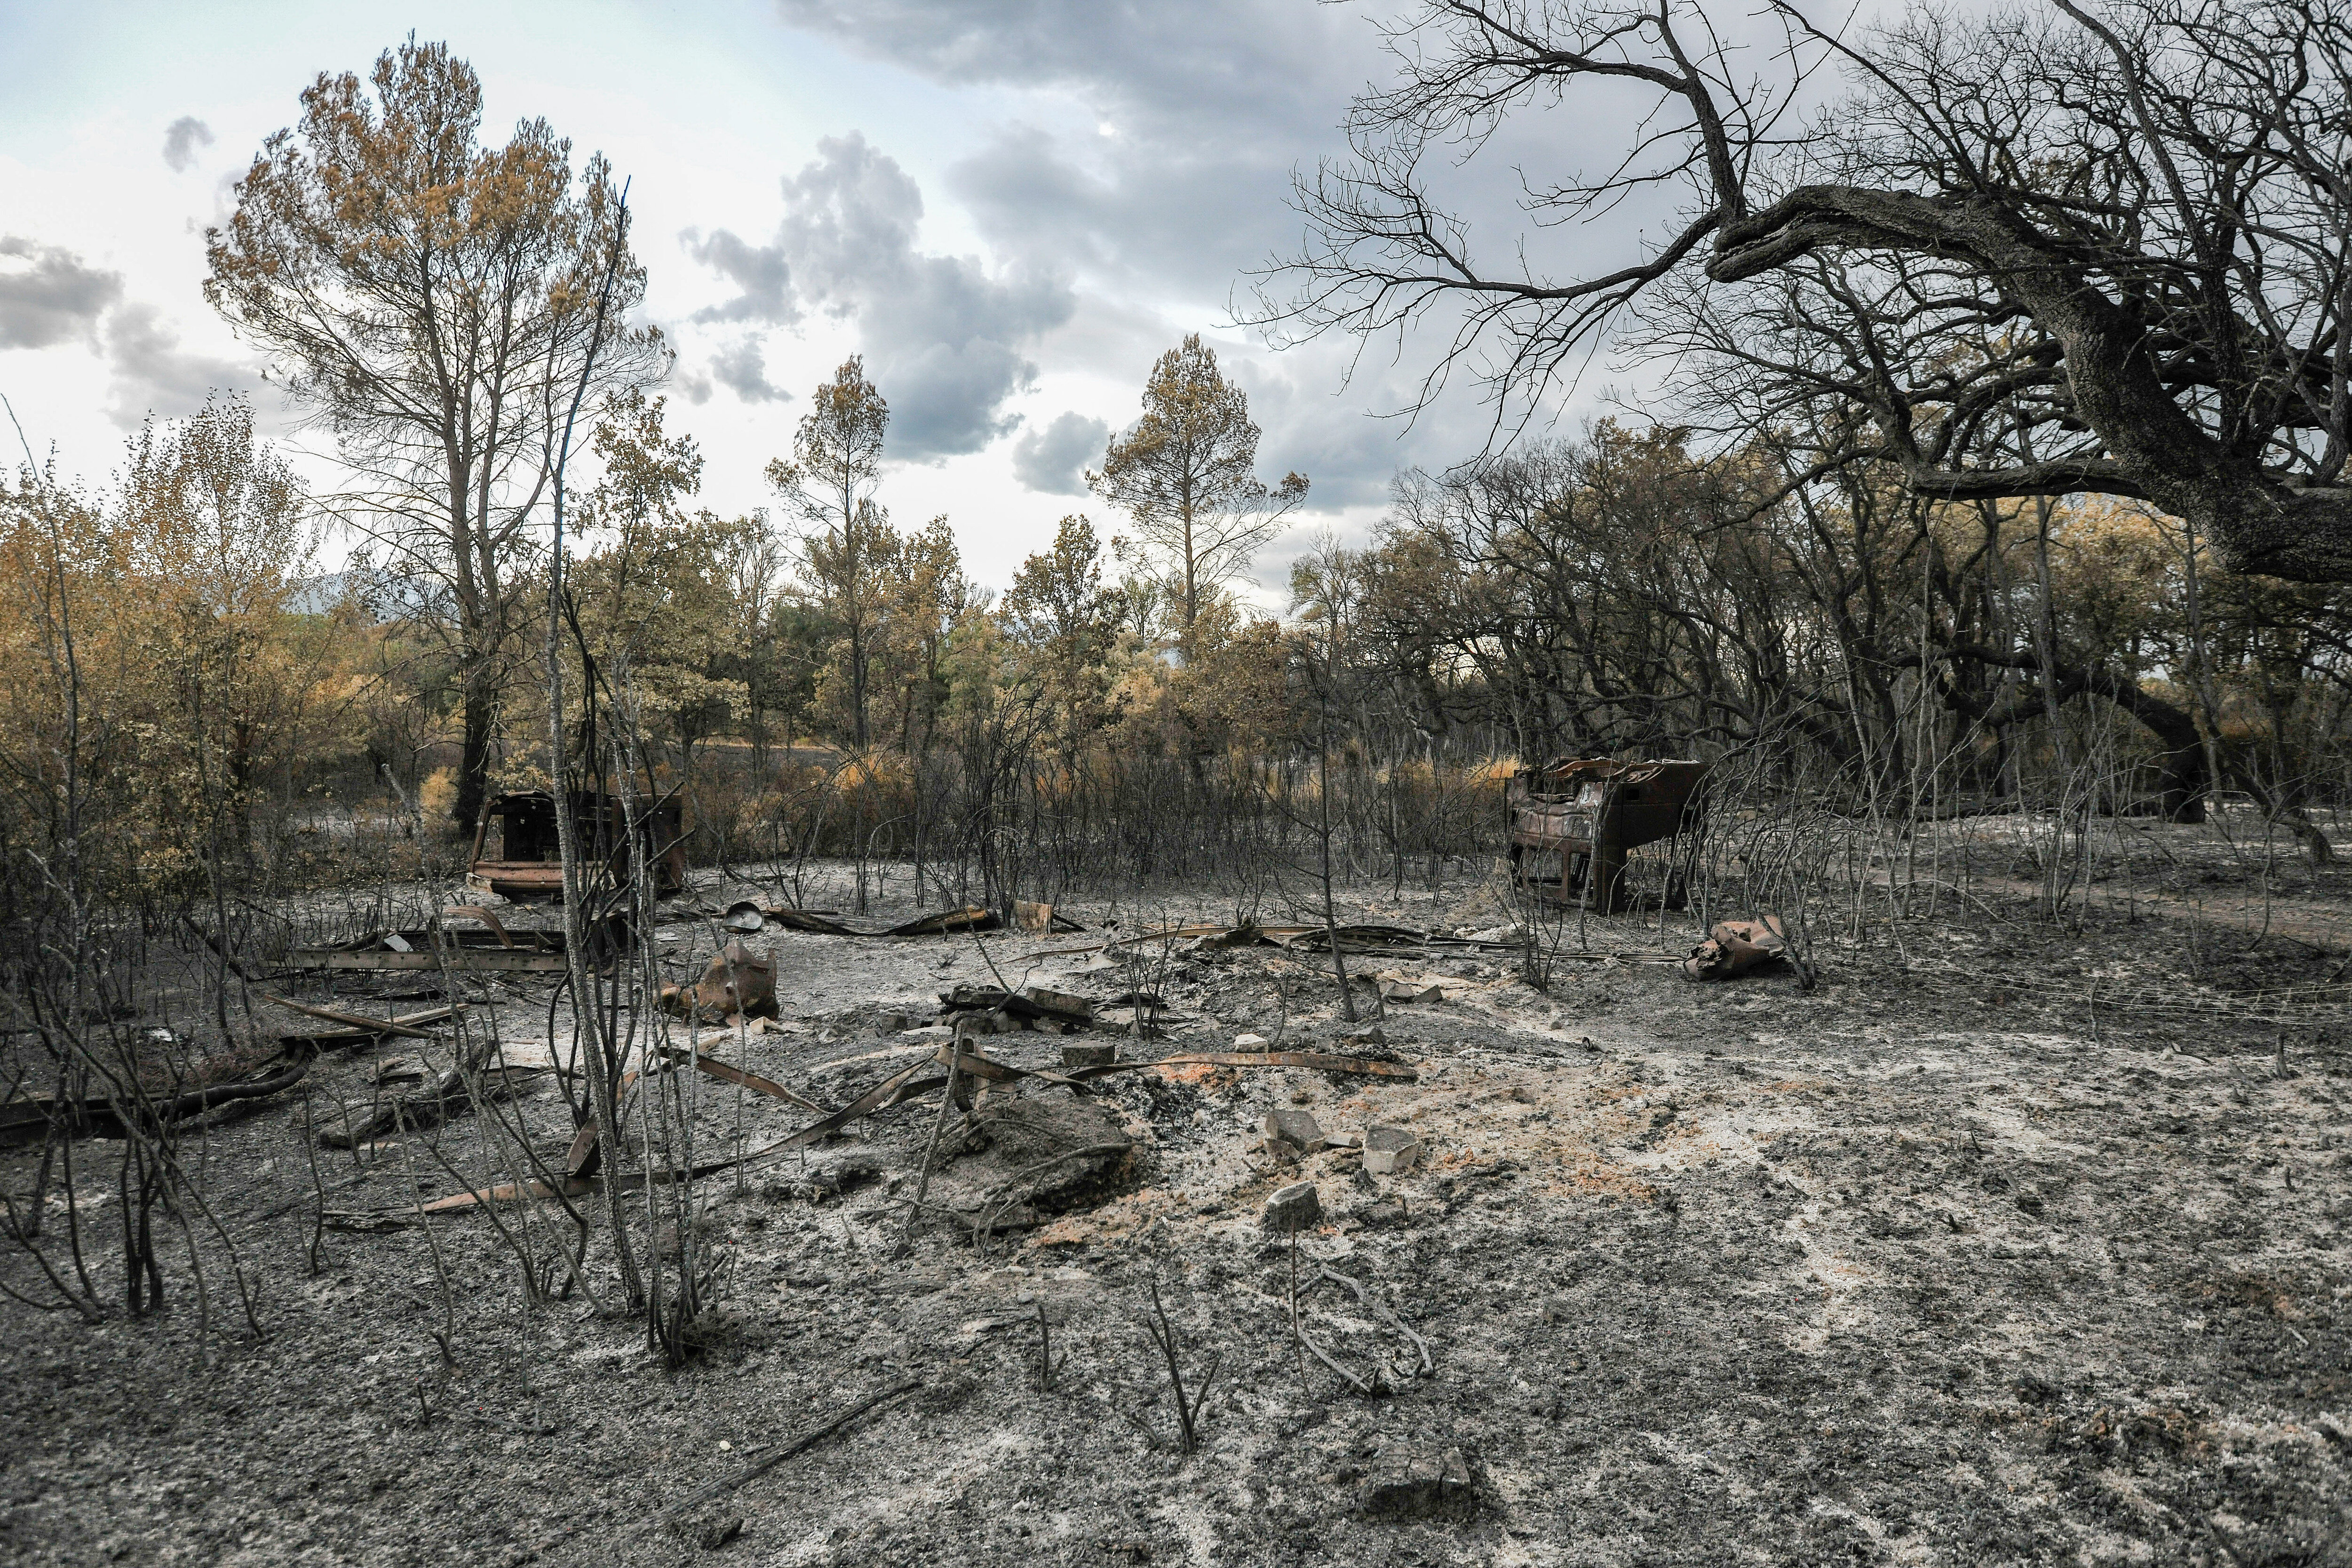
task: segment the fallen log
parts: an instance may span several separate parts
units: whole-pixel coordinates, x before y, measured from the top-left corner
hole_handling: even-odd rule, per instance
[[[267,1075],[210,1085],[155,1101],[121,1104],[108,1096],[62,1101],[46,1096],[11,1102],[0,1110],[0,1147],[16,1147],[40,1142],[53,1124],[63,1121],[68,1136],[120,1139],[128,1135],[126,1117],[159,1126],[237,1101],[258,1099],[282,1092],[302,1079],[315,1058],[315,1051],[305,1048],[283,1067]]]
[[[426,1040],[436,1040],[442,1037],[426,1029],[404,1024],[295,1001],[270,993],[260,993],[261,1000],[314,1017],[379,1034],[389,1034]]]

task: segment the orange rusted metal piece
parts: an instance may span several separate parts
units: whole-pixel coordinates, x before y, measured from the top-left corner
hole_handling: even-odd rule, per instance
[[[1564,902],[1581,897],[1589,884],[1591,908],[1604,912],[1619,907],[1622,899],[1622,878],[1630,850],[1696,829],[1698,821],[1696,795],[1712,764],[1690,760],[1622,761],[1564,758],[1515,773],[1506,788],[1510,860],[1514,882]]]

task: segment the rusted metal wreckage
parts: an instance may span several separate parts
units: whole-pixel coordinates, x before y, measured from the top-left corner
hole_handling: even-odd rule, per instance
[[[555,799],[547,790],[502,793],[486,804],[477,832],[466,881],[468,888],[518,901],[561,900],[563,886]],[[652,868],[656,896],[669,897],[688,886],[682,807],[673,800],[637,812],[635,834],[630,834],[622,802],[608,795],[572,790],[568,796],[577,843],[619,885],[631,874],[633,857],[641,855]]]
[[[1621,761],[1561,758],[1535,768],[1521,768],[1507,783],[1506,794],[1511,872],[1515,883],[1543,897],[1565,902],[1588,899],[1596,912],[1620,909],[1624,902],[1623,875],[1630,850],[1697,831],[1701,818],[1698,791],[1712,764],[1696,760]],[[1669,878],[1668,902],[1678,902],[1679,890]]]

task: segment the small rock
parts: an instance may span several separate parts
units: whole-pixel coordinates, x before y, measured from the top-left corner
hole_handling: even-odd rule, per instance
[[[1420,1162],[1423,1148],[1418,1139],[1406,1130],[1392,1126],[1376,1126],[1367,1129],[1363,1136],[1364,1169],[1374,1174],[1391,1174],[1410,1169]]]
[[[1290,1234],[1311,1228],[1321,1219],[1321,1207],[1317,1188],[1312,1182],[1300,1182],[1278,1189],[1268,1198],[1264,1213],[1263,1224],[1265,1230],[1274,1234]]]
[[[1369,1046],[1383,1046],[1389,1043],[1384,1028],[1375,1025],[1341,1037],[1342,1043]]]
[[[1327,1146],[1327,1139],[1320,1126],[1310,1113],[1301,1110],[1276,1110],[1261,1119],[1260,1131],[1266,1143],[1287,1142],[1301,1152],[1314,1152]]]
[[[1270,1048],[1270,1042],[1264,1037],[1254,1033],[1245,1033],[1236,1037],[1234,1042],[1234,1048],[1238,1051],[1263,1051]]]
[[[1061,1048],[1061,1058],[1064,1068],[1073,1068],[1109,1065],[1116,1061],[1116,1046],[1105,1043],[1065,1044]]]
[[[1326,1146],[1334,1149],[1360,1149],[1364,1142],[1361,1131],[1350,1130],[1330,1131],[1325,1135]]]

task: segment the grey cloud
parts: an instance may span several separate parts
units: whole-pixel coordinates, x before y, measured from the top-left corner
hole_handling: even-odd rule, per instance
[[[798,320],[800,313],[793,300],[791,271],[779,247],[753,247],[730,232],[721,229],[706,239],[691,229],[682,238],[686,249],[696,260],[724,276],[740,290],[735,300],[695,312],[695,321],[757,321],[786,325]]]
[[[781,402],[790,400],[792,394],[771,384],[766,375],[763,345],[757,337],[749,337],[711,355],[709,377],[735,392],[746,403]],[[707,384],[703,396],[708,396]]]
[[[928,461],[976,450],[1012,429],[1018,419],[1001,411],[1006,399],[1034,384],[1037,370],[1024,346],[1070,318],[1076,297],[1066,280],[1039,265],[1024,265],[994,276],[977,258],[922,253],[915,245],[923,206],[919,189],[898,163],[854,133],[820,142],[817,159],[782,183],[785,215],[772,246],[753,246],[723,230],[688,245],[742,290],[735,299],[704,314],[712,321],[791,321],[805,307],[856,321],[869,374],[892,405],[891,456]]]
[[[1110,426],[1105,421],[1066,411],[1043,429],[1024,434],[1013,446],[1013,476],[1029,490],[1048,494],[1076,495],[1087,493],[1082,472],[1088,463],[1100,458],[1109,438]]]
[[[1262,158],[1225,158],[1190,146],[1128,147],[1102,174],[1083,167],[1042,131],[1014,126],[949,170],[950,184],[992,244],[1011,253],[1057,258],[1114,285],[1146,278],[1213,298],[1222,297],[1244,271],[1295,240],[1297,221],[1286,205],[1290,194],[1288,166]]]
[[[1297,122],[1303,115],[1328,125],[1318,88],[1341,82],[1340,95],[1368,74],[1373,42],[1370,30],[1334,6],[1260,4],[1257,0],[1194,0],[1183,5],[1102,4],[1102,0],[1001,0],[982,7],[962,0],[778,0],[781,19],[953,86],[985,83],[1073,89],[1113,112],[1184,123],[1192,133],[1250,140],[1268,122]]]
[[[950,87],[989,85],[1038,91],[1034,124],[1003,125],[946,172],[949,184],[995,253],[1069,268],[1090,298],[1174,297],[1208,326],[1228,303],[1248,315],[1257,268],[1300,247],[1302,221],[1289,204],[1292,173],[1348,153],[1340,125],[1357,91],[1395,76],[1362,7],[1261,0],[1201,0],[1182,5],[1056,0],[776,0],[781,19]],[[1617,147],[1638,95],[1582,91],[1539,112],[1513,117],[1476,155],[1432,157],[1427,167],[1438,201],[1472,225],[1475,257],[1495,270],[1607,268],[1640,258],[1644,212],[1628,206],[1598,224],[1529,231],[1520,171],[1537,182],[1570,174],[1591,149]],[[1411,404],[1423,366],[1381,367],[1359,363],[1350,407],[1392,410]],[[1111,133],[1096,134],[1055,99],[1100,114]],[[1263,280],[1277,301],[1295,281],[1275,273]],[[1055,340],[1061,365],[1077,346],[1067,332]],[[1087,359],[1094,369],[1119,374],[1099,350]],[[1361,440],[1351,434],[1339,446],[1354,454]]]
[[[73,252],[18,237],[0,235],[0,348],[39,349],[78,338],[93,339],[99,318],[123,296],[123,280],[119,273],[89,267]]]
[[[110,416],[120,425],[131,427],[151,413],[162,418],[184,417],[199,410],[207,395],[217,391],[252,392],[260,384],[256,372],[247,365],[181,351],[177,335],[152,304],[132,303],[117,310],[106,323],[105,343],[113,378]]]
[[[1336,127],[1353,91],[1381,70],[1375,35],[1357,16],[1335,6],[1243,0],[1201,0],[1186,5],[1106,5],[1097,0],[1007,0],[982,8],[961,0],[778,0],[782,19],[948,85],[1000,84],[1069,94],[1108,123],[1108,136],[1013,126],[950,173],[954,187],[998,249],[1124,274],[1145,274],[1221,297],[1237,272],[1297,242],[1297,220],[1285,206],[1292,164],[1338,148]]]
[[[173,172],[184,172],[194,163],[197,148],[211,145],[215,138],[206,123],[191,116],[182,116],[168,127],[163,154],[164,162]]]

